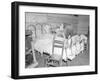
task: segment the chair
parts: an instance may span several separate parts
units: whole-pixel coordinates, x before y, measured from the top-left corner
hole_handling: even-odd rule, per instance
[[[48,67],[52,66],[53,67],[62,66],[62,59],[64,47],[64,38],[58,37],[59,36],[54,36],[53,40],[52,51],[52,55],[51,56],[47,58],[46,63],[47,68]],[[58,52],[57,51],[60,47],[61,53],[58,54],[54,52]],[[56,51],[55,49],[56,47]]]

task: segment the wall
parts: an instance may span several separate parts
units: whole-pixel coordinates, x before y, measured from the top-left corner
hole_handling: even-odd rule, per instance
[[[50,25],[50,28],[54,29],[61,26],[62,23],[64,28],[65,27],[67,27],[63,30],[65,30],[66,36],[67,38],[68,34],[68,31],[70,31],[71,35],[73,33],[77,33],[78,18],[79,17],[74,16],[70,14],[71,15],[67,14],[61,14],[57,13],[53,14],[49,13],[41,13],[37,12],[39,13],[26,12],[25,15],[26,15],[25,20],[26,24],[26,28],[27,30],[30,25],[35,25],[33,26],[37,28],[35,29],[39,29],[37,26],[37,24],[40,24],[41,28],[41,30],[43,30],[45,26],[42,26],[46,24]],[[69,24],[70,26],[68,29]],[[69,29],[71,30],[68,30]]]
[[[14,81],[14,80],[10,78],[11,64],[11,6],[10,6],[12,1],[15,1],[13,0],[1,0],[0,5],[0,29],[1,27],[0,32],[0,38],[1,36],[0,43],[0,81]],[[98,6],[98,22],[100,22],[100,0],[20,0],[23,1],[37,2],[50,3],[65,4],[80,5],[94,6]],[[24,81],[34,81],[32,80],[37,81],[99,81],[100,79],[100,73],[98,75],[89,75],[75,76],[59,77],[47,78],[31,79],[27,79]],[[98,34],[100,35],[100,23],[98,23],[98,32],[99,30]],[[98,59],[98,69],[99,67],[100,69],[100,65],[99,61],[100,63],[100,59]],[[98,50],[98,58],[100,57],[100,50]],[[99,41],[98,45],[99,49],[100,47],[100,42]],[[100,41],[100,37],[99,35],[98,42],[99,40]],[[19,80],[22,81],[24,80]],[[100,71],[99,69],[99,73]]]
[[[74,33],[83,34],[87,34],[88,33],[89,23],[89,16],[88,15],[84,15],[74,16],[70,14],[71,15],[65,14],[53,14],[47,13],[49,14],[45,13],[34,13],[30,12],[32,13],[29,12],[24,13],[26,14],[26,22],[25,20],[26,24],[26,27],[28,27],[28,26],[33,24],[34,26],[35,23],[39,23],[43,24],[44,23],[48,23],[54,25],[58,25],[62,23],[64,24],[64,23],[73,25],[72,26],[73,31],[74,29]]]
[[[46,13],[38,13],[40,12],[36,13],[32,13],[28,12],[30,13],[26,12],[27,16],[26,14],[26,22],[40,22],[41,23],[45,22],[49,22],[53,23],[51,22],[56,23],[60,23],[58,22],[63,23],[77,23],[77,17],[73,16],[74,15],[62,14],[58,14],[54,13],[56,14]]]
[[[38,23],[41,25],[41,26],[43,30],[43,25],[45,24],[49,24],[52,29],[55,29],[55,27],[60,27],[61,25],[62,23],[64,27],[66,27],[65,33],[66,31],[67,32],[68,25],[71,25],[72,28],[69,28],[73,30],[73,33],[77,33],[78,18],[77,17],[70,14],[71,15],[65,14],[60,14],[54,13],[56,14],[46,13],[34,13],[30,12],[32,13],[29,12],[24,13],[26,14],[26,22],[25,20],[26,24],[26,29],[31,25],[33,25],[37,27],[35,28],[38,28],[37,25],[34,25]],[[66,32],[66,37],[67,37],[67,33]]]
[[[89,16],[85,16],[87,15],[83,16],[79,16],[78,19],[78,26],[77,30],[78,28],[78,33],[81,34],[81,33],[86,34],[88,33],[89,23]]]

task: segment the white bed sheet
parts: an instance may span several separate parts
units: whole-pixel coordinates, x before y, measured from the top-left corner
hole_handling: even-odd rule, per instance
[[[40,52],[41,52],[41,54],[44,52],[49,54],[52,55],[52,51],[53,39],[53,35],[47,35],[43,36],[41,39],[37,39],[35,44],[34,45],[34,49],[35,49]],[[75,54],[74,56],[71,52],[71,49],[69,48],[70,49],[66,48],[68,49],[64,49],[63,54],[63,60],[65,60],[66,62],[67,58],[68,58],[72,60],[74,57],[75,59]],[[63,49],[59,48],[61,49],[57,48],[55,49],[54,49],[56,54],[61,54],[61,50]]]

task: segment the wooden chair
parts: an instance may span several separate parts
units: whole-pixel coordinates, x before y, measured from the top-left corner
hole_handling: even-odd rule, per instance
[[[46,63],[47,68],[48,67],[52,66],[53,67],[62,66],[62,59],[64,47],[64,38],[61,38],[61,36],[59,40],[59,38],[60,37],[58,37],[54,36],[53,40],[52,51],[52,55],[51,56],[47,58]],[[61,52],[62,53],[56,54],[55,51],[58,51],[54,49],[57,48],[57,49],[60,48]],[[57,37],[58,39],[56,39]]]

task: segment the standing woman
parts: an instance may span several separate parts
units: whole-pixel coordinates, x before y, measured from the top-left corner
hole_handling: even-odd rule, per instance
[[[72,42],[71,35],[69,35],[68,38],[68,44],[67,51],[67,55],[68,59],[73,60],[71,59],[75,58],[75,54],[72,53]]]
[[[34,49],[34,45],[36,37],[36,31],[35,26],[31,25],[30,27],[29,25],[29,30],[32,31],[32,36],[31,34],[32,39],[31,44],[31,48],[33,56],[33,64],[28,67],[29,68],[36,67],[38,65],[38,61],[37,63],[35,52]]]

